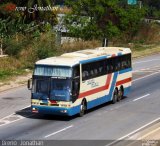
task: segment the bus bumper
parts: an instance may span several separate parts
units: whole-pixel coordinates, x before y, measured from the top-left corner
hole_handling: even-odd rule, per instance
[[[48,106],[43,106],[33,105],[31,106],[32,108],[32,113],[47,114],[58,115],[67,116],[71,116],[76,114],[80,112],[80,106],[73,107],[69,108],[58,107]]]

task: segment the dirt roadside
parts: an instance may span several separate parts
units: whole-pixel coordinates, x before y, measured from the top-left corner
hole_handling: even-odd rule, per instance
[[[32,76],[32,73],[28,73],[28,74],[18,76],[14,77],[13,77],[9,80],[8,81],[0,82],[0,92],[2,92],[10,89],[15,88],[22,86],[26,86],[27,84],[28,78],[29,80]]]

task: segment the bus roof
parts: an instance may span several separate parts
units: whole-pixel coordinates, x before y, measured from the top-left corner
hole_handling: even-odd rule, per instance
[[[131,53],[131,50],[129,48],[115,47],[98,47],[100,48],[90,49],[82,50],[74,52],[62,54],[61,56],[47,58],[42,60],[37,61],[36,64],[36,65],[40,65],[59,66],[69,66],[71,67],[77,64],[81,63],[85,63],[94,61],[99,60],[106,58],[109,58],[113,56],[118,56]]]

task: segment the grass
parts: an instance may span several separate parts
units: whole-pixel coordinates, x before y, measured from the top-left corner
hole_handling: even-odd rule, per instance
[[[17,70],[0,70],[0,82],[4,82],[10,79],[12,78],[10,77],[16,76],[23,75],[21,74],[26,74],[25,70],[19,69],[15,69]]]
[[[18,75],[19,76],[25,76],[29,74],[30,73],[31,75],[31,71],[26,71],[26,69],[32,69],[34,65],[35,61],[39,60],[39,59],[36,54],[36,50],[30,46],[28,48],[24,49],[19,53],[19,57],[18,58],[14,57],[10,57],[0,58],[0,87],[4,88],[4,85],[9,85],[10,87],[10,81],[14,82]],[[160,40],[157,42],[152,42],[146,43],[143,41],[133,41],[132,43],[114,44],[111,43],[110,45],[115,46],[130,47],[132,51],[133,55],[133,58],[138,58],[153,54],[160,53]],[[84,49],[95,48],[101,46],[101,42],[96,40],[92,40],[94,41],[75,41],[77,42],[63,44],[60,48],[57,48],[52,51],[52,56],[58,56],[64,53],[71,52]],[[23,79],[19,81],[15,84],[23,85],[21,84],[26,84],[26,81],[23,81]],[[39,44],[40,45],[34,45],[38,47],[37,48],[42,46],[43,49],[43,45]],[[42,50],[42,56],[47,52],[43,52]],[[44,45],[45,48],[48,45]]]
[[[39,60],[36,53],[37,50],[34,48],[31,48],[30,46],[28,47],[30,48],[24,49],[19,53],[19,57],[10,57],[0,58],[0,83],[2,82],[4,83],[7,79],[7,81],[11,79],[13,77],[25,74],[28,72],[24,71],[29,68],[30,69],[32,69],[36,60]],[[91,41],[75,41],[77,42],[63,44],[60,48],[54,49],[51,52],[51,56],[58,56],[64,53],[80,50],[88,48],[94,48],[99,46],[100,42],[95,40]],[[41,39],[42,44],[40,43],[35,45],[36,47],[36,48],[40,48],[47,47],[43,41],[46,38],[42,38],[42,41]],[[41,55],[45,54],[45,52],[41,52],[44,53]],[[45,42],[48,44],[48,41]],[[40,49],[39,52],[41,51]]]
[[[28,72],[27,73],[24,67],[23,69],[23,67],[26,62],[27,66],[28,66],[29,63],[31,67],[35,63],[33,63],[31,58],[30,60],[26,51],[26,53],[23,52],[24,57],[20,58],[22,59],[17,59],[12,57],[2,58],[0,58],[0,83],[2,82],[4,83],[10,80],[14,77],[27,74]],[[150,44],[146,45],[139,43],[133,43],[131,44],[121,44],[121,46],[126,47],[130,47],[132,51],[133,55],[132,54],[133,58],[138,58],[140,57],[158,53],[160,53],[160,43],[154,44]],[[76,42],[69,44],[63,44],[59,51],[58,49],[57,52],[55,55],[59,55],[63,53],[75,51],[84,49],[93,48],[100,46],[100,42],[98,41],[88,41],[84,42],[78,41],[80,42]],[[25,61],[28,59],[29,59],[28,62]],[[31,53],[31,49],[30,51],[29,55]],[[118,44],[115,46],[119,46]]]
[[[64,53],[76,51],[80,50],[87,49],[95,48],[101,46],[101,42],[97,40],[87,41],[83,41],[79,40],[81,41],[77,41],[70,43],[66,43],[61,46],[61,53]]]
[[[127,47],[131,48],[133,54],[133,58],[137,58],[158,53],[160,53],[160,25],[156,24],[152,23],[154,24],[146,24],[142,25],[142,27],[136,35],[129,41],[131,42],[127,42],[122,39],[117,40],[115,41],[113,46],[116,46]]]
[[[140,50],[138,45],[138,48],[137,46],[138,49],[132,49],[133,57],[134,58],[138,58],[146,56],[155,54],[160,53],[160,45],[150,45],[152,46],[142,47],[144,46],[140,47]]]
[[[58,56],[64,53],[71,52],[79,50],[94,48],[101,46],[101,42],[96,40],[88,41],[83,41],[81,40],[70,43],[66,43],[62,45],[59,47],[55,46],[54,35],[51,33],[44,33],[46,34],[41,34],[39,38],[34,38],[20,35],[19,37],[20,43],[18,44],[18,41],[15,45],[16,40],[13,36],[14,41],[10,42],[10,46],[6,44],[6,49],[8,46],[8,50],[12,50],[13,45],[15,49],[18,45],[21,48],[20,50],[15,57],[11,57],[12,56],[10,53],[10,57],[1,58],[0,59],[0,83],[13,78],[11,77],[15,77],[20,75],[27,74],[26,69],[32,69],[34,65],[34,64],[37,60],[51,56]],[[138,34],[129,42],[131,43],[126,42],[121,39],[112,42],[110,45],[111,46],[127,47],[131,48],[133,54],[133,58],[135,58],[149,55],[153,54],[160,53],[160,32],[160,26],[158,25],[154,25],[148,26],[143,27],[142,28]],[[26,39],[25,44],[23,43],[21,38]]]

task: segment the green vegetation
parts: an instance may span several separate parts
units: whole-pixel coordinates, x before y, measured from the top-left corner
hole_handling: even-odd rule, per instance
[[[21,65],[20,61],[12,57],[8,57],[6,58],[0,58],[0,63],[1,61],[0,66],[0,80],[3,81],[7,79],[9,77],[16,75],[20,75],[26,72],[22,69],[21,70]]]
[[[2,44],[4,53],[10,55],[5,58],[0,58],[0,81],[4,81],[10,77],[22,74],[27,74],[26,69],[32,70],[36,61],[47,57],[59,55],[63,53],[68,52],[89,48],[94,48],[100,46],[102,38],[108,38],[111,46],[117,46],[130,47],[133,51],[134,57],[139,57],[139,54],[142,55],[160,51],[160,33],[160,25],[152,23],[147,24],[142,20],[146,17],[160,19],[160,6],[157,0],[154,3],[150,0],[145,0],[143,3],[143,8],[141,9],[136,5],[128,6],[126,0],[98,0],[94,1],[88,0],[76,0],[78,1],[69,0],[65,3],[70,9],[66,9],[67,15],[64,22],[69,31],[69,35],[77,38],[77,41],[71,43],[67,43],[57,46],[55,33],[52,29],[57,22],[56,11],[36,11],[30,14],[27,9],[21,10],[16,10],[16,7],[33,7],[37,4],[38,7],[52,5],[52,0],[43,1],[39,0],[34,1],[32,0],[27,1],[9,0],[1,0],[0,7],[0,45]]]
[[[126,4],[128,3],[122,3],[121,1],[117,0],[98,0],[94,1],[88,0],[82,0],[76,1],[68,0],[67,3],[68,6],[71,7],[72,11],[66,18],[66,23],[67,27],[70,31],[71,35],[79,38],[83,38],[84,40],[99,39],[106,38],[111,39],[116,36],[120,36],[125,33],[126,35],[127,33],[127,38],[129,37],[130,38],[135,35],[136,31],[137,32],[142,21],[140,20],[144,17],[146,10],[145,8],[139,9],[138,5],[135,5],[131,6]]]
[[[160,19],[160,1],[158,0],[144,0],[143,3],[148,9],[147,15],[145,15],[149,18],[156,19]]]

